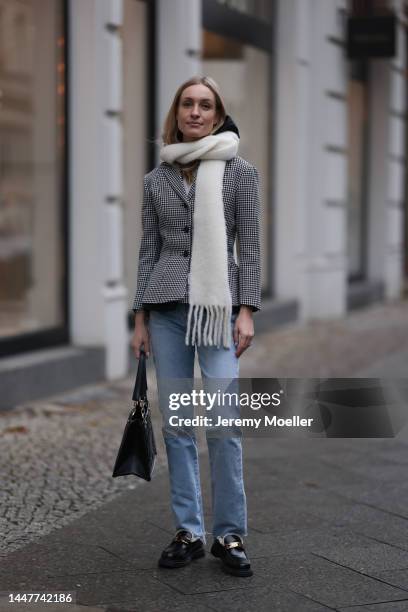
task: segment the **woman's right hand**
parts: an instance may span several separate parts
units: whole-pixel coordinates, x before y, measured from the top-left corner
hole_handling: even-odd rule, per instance
[[[146,354],[147,359],[150,355],[150,335],[148,325],[145,319],[145,315],[144,311],[137,311],[135,317],[135,326],[134,331],[131,342],[131,345],[134,351],[136,358],[139,359],[140,357],[140,349],[143,348]]]

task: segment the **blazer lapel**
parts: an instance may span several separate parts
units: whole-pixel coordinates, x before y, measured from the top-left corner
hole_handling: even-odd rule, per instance
[[[164,162],[162,166],[167,180],[172,188],[183,201],[188,204],[189,202],[185,189],[182,178],[181,174],[177,168],[166,162]]]

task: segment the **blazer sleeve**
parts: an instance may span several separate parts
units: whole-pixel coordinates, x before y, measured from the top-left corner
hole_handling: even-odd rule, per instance
[[[237,188],[236,203],[236,217],[239,259],[239,292],[240,304],[251,306],[253,313],[261,309],[261,267],[260,244],[260,208],[259,185],[259,174],[255,166],[249,166],[243,173]]]
[[[144,178],[144,192],[142,210],[142,228],[143,232],[139,252],[139,257],[136,292],[132,310],[135,312],[141,309],[145,290],[149,280],[149,277],[155,264],[159,260],[162,245],[162,241],[159,230],[158,218],[149,186],[146,176]]]

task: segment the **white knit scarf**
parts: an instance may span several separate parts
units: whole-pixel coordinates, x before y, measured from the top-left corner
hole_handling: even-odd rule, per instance
[[[206,345],[229,348],[231,343],[231,323],[232,301],[228,278],[228,260],[226,226],[222,193],[223,178],[226,160],[233,158],[237,153],[240,138],[233,131],[226,131],[216,135],[209,135],[195,141],[178,143],[163,146],[160,153],[160,159],[172,164],[176,161],[184,165],[196,159],[201,159],[197,172],[196,180],[190,277],[189,306],[185,344]],[[202,326],[204,313],[206,317],[203,331]]]

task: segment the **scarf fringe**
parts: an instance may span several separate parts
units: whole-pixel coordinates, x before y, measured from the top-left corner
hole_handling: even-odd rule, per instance
[[[220,348],[221,344],[226,348],[230,347],[232,338],[231,333],[231,316],[232,310],[231,306],[208,305],[190,304],[189,308],[185,341],[185,345],[193,345],[216,346]],[[204,329],[202,329],[202,324],[204,313],[206,313],[206,319]]]

